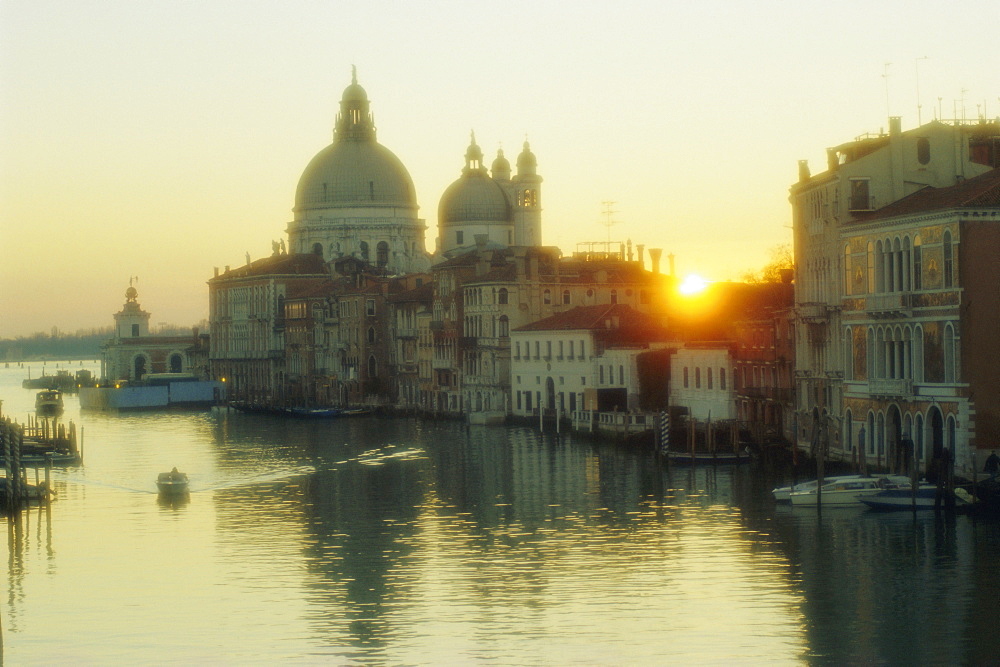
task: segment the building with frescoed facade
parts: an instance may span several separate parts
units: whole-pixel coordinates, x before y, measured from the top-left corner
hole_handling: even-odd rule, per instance
[[[861,416],[844,401],[849,391],[855,394],[858,385],[847,386],[846,373],[868,363],[865,354],[860,362],[858,344],[869,332],[845,325],[845,319],[863,295],[866,309],[876,307],[898,312],[901,302],[945,297],[914,295],[914,234],[879,233],[875,228],[867,238],[855,233],[856,225],[879,216],[882,210],[926,188],[942,189],[968,181],[998,166],[997,144],[1000,139],[1000,121],[932,122],[904,133],[899,117],[892,117],[888,133],[863,137],[828,150],[827,170],[813,177],[804,161],[799,164],[799,181],[791,187],[795,265],[795,298],[797,446],[815,451],[820,446],[831,458],[858,459],[858,437],[865,438],[865,452],[872,452],[876,460],[895,459],[904,435],[905,410],[899,408],[899,428],[895,428],[896,413],[880,412],[869,425],[867,411]],[[880,345],[876,326],[874,343],[901,355],[906,348],[904,328],[881,328],[883,341]],[[881,391],[889,387],[876,382],[871,388]]]
[[[956,469],[965,473],[982,468],[982,462],[1000,440],[1000,357],[995,339],[1000,326],[1000,169],[996,169],[946,188],[926,188],[870,214],[860,216],[843,230],[843,281],[842,322],[845,365],[842,446],[846,455],[870,464],[899,468],[913,456],[925,468],[947,448],[955,459]]]

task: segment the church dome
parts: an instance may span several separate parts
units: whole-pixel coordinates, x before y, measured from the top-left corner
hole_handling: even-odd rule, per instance
[[[465,173],[447,188],[441,198],[439,208],[439,222],[442,226],[472,222],[484,222],[507,223],[511,221],[511,209],[507,196],[499,184],[482,171]]]
[[[366,91],[358,84],[355,71],[350,85],[344,90],[336,123],[333,143],[319,152],[308,164],[299,181],[296,193],[295,210],[356,207],[394,207],[417,208],[415,189],[410,175],[400,160],[389,150],[377,142],[375,128]]]
[[[494,179],[508,181],[510,180],[511,168],[510,162],[505,157],[502,149],[499,149],[496,157],[491,166],[491,172]]]
[[[439,224],[443,226],[474,222],[510,223],[512,219],[511,208],[508,198],[502,187],[490,177],[482,163],[483,156],[473,134],[471,143],[466,153],[466,164],[461,177],[447,188],[441,198],[439,206]]]

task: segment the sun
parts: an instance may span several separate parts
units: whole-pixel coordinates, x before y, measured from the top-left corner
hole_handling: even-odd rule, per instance
[[[688,295],[692,295],[697,294],[705,290],[709,284],[707,280],[695,274],[689,274],[684,278],[683,282],[679,285],[678,289],[681,294]]]

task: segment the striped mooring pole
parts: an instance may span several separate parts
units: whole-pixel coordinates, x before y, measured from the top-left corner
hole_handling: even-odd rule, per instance
[[[670,423],[669,414],[666,410],[660,413],[660,448],[663,453],[667,452],[669,448],[670,434]]]

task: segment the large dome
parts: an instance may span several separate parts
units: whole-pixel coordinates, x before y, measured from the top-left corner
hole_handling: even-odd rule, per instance
[[[473,222],[509,223],[512,219],[511,207],[507,197],[501,186],[481,170],[467,172],[447,188],[441,198],[439,206],[439,224],[443,226]]]
[[[357,141],[343,140],[336,141],[319,152],[311,161],[300,178],[296,194],[295,209],[299,211],[318,208],[387,206],[417,208],[415,189],[410,175],[400,160],[388,149],[374,141]]]
[[[376,141],[376,131],[366,91],[357,82],[356,70],[354,70],[351,84],[344,90],[336,123],[333,143],[322,150],[309,163],[300,179],[296,194],[295,211],[299,212],[313,209],[367,207],[400,207],[417,208],[415,191],[411,177],[402,163],[393,153]]]

